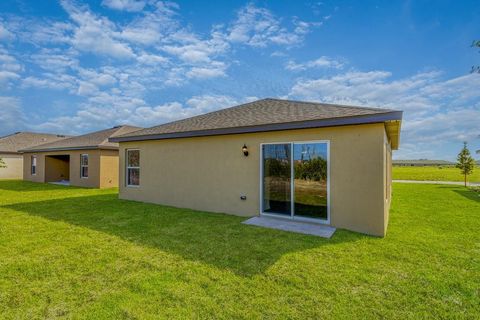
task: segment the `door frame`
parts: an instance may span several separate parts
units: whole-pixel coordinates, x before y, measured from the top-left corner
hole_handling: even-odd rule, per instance
[[[286,219],[324,224],[330,224],[331,219],[330,196],[330,145],[330,140],[308,140],[306,141],[271,142],[260,143],[259,152],[260,177],[259,178],[260,192],[259,211],[261,216],[267,216]],[[294,166],[294,144],[306,144],[308,143],[325,143],[327,146],[327,219],[312,218],[296,216],[294,210],[295,191]],[[263,145],[273,145],[275,144],[290,144],[291,150],[290,160],[291,168],[291,193],[290,197],[291,205],[291,211],[290,216],[278,213],[268,213],[263,211],[263,191],[264,187],[263,170]]]

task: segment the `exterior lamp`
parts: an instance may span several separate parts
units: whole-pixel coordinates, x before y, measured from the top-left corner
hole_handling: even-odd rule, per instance
[[[242,151],[244,155],[244,156],[248,156],[249,154],[248,149],[245,143],[243,147],[242,146]]]

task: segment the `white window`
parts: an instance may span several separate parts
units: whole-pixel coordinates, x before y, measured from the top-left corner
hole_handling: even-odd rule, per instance
[[[88,178],[88,162],[89,158],[88,154],[81,154],[80,157],[80,174],[81,178]]]
[[[131,150],[126,150],[126,185],[129,186],[139,186],[140,178],[140,151],[137,149],[129,149]]]
[[[37,158],[37,156],[31,156],[31,175],[36,175]]]

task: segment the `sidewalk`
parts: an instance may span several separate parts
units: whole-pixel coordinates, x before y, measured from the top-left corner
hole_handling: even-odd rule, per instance
[[[405,183],[428,184],[440,184],[455,185],[459,185],[463,186],[464,184],[464,182],[444,181],[432,181],[414,180],[393,180],[393,182]],[[467,186],[475,187],[480,186],[480,183],[473,183],[467,182]]]

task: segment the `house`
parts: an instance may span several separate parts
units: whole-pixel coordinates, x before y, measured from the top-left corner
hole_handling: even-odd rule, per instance
[[[16,133],[2,137],[0,137],[0,157],[7,167],[0,168],[0,179],[23,179],[23,155],[19,150],[26,148],[33,147],[39,145],[64,139],[67,137],[63,135],[28,132],[16,132]]]
[[[112,128],[83,135],[69,138],[21,150],[24,155],[23,167],[24,179],[35,182],[53,182],[77,186],[99,188],[118,187],[118,143],[108,142],[109,138],[139,130],[141,128],[129,126],[117,126]]]
[[[387,228],[391,195],[391,151],[398,149],[402,111],[272,99],[265,99],[253,102],[158,126],[111,138],[110,141],[120,143],[120,198],[214,212],[220,212],[243,216],[263,215],[324,224],[378,236],[384,236]]]
[[[449,161],[443,160],[436,160],[420,159],[418,160],[393,160],[393,166],[452,166],[456,164],[454,163]]]

